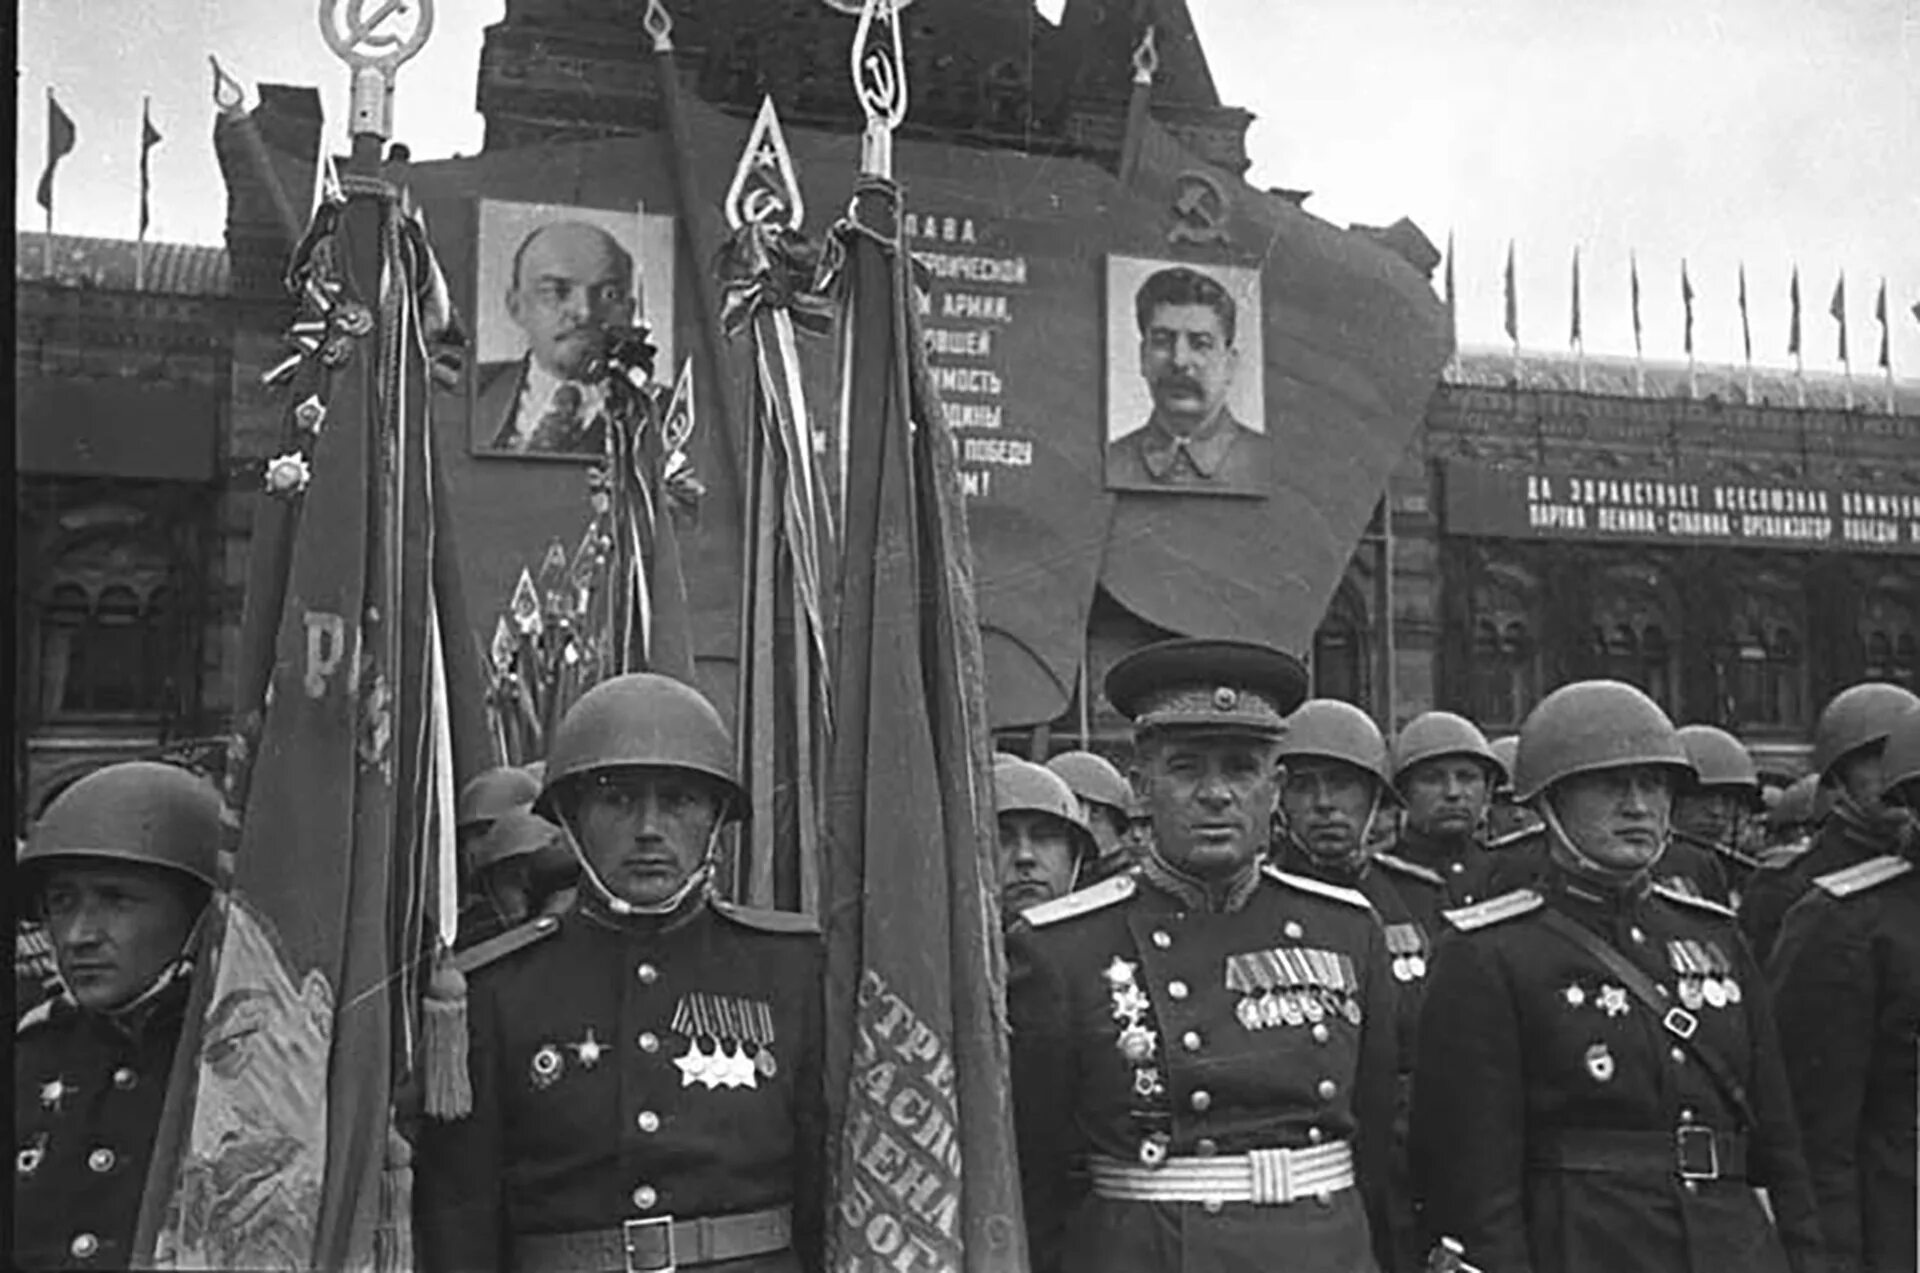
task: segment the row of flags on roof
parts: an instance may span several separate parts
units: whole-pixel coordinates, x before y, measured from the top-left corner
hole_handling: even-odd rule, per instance
[[[48,115],[46,163],[37,187],[36,201],[45,213],[48,239],[42,251],[50,253],[54,220],[55,184],[59,162],[75,149],[78,137],[77,126],[50,89],[47,98]],[[151,119],[151,98],[144,98],[142,106],[139,139],[139,195],[137,240],[141,248],[136,255],[136,289],[144,289],[145,255],[144,247],[151,220],[150,152],[164,140]]]
[[[1521,347],[1521,320],[1515,243],[1510,239],[1504,265],[1504,330],[1518,359]],[[1846,274],[1843,268],[1837,276],[1826,312],[1836,325],[1836,356],[1850,379],[1852,368],[1849,338]],[[1789,285],[1790,312],[1785,349],[1794,358],[1796,375],[1804,370],[1803,298],[1798,264],[1792,267]],[[1572,251],[1568,348],[1583,360],[1585,352],[1583,327],[1582,266],[1579,246]],[[1884,372],[1890,388],[1892,380],[1891,329],[1892,321],[1887,280],[1880,278],[1873,314],[1880,331],[1875,365]],[[1695,355],[1696,290],[1686,258],[1679,265],[1679,291],[1684,313],[1683,346],[1691,369]],[[1740,317],[1744,362],[1750,374],[1754,359],[1754,335],[1745,265],[1738,267],[1736,300]],[[1641,280],[1636,254],[1629,254],[1629,278],[1635,358],[1644,357]],[[1457,314],[1455,244],[1450,234],[1445,264],[1444,291],[1448,312]],[[1914,320],[1920,324],[1920,299],[1909,307]]]

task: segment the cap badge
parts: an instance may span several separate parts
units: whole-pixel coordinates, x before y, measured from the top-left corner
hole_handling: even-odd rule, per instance
[[[1238,704],[1239,695],[1232,687],[1222,686],[1215,689],[1213,696],[1213,702],[1216,709],[1222,712],[1232,711]]]

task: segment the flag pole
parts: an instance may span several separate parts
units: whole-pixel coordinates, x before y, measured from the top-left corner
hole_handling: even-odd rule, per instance
[[[1155,27],[1150,24],[1144,28],[1141,38],[1132,55],[1133,75],[1118,172],[1119,179],[1123,186],[1130,185],[1136,176],[1150,113],[1152,87],[1158,64]]]
[[[1630,292],[1635,353],[1635,394],[1644,398],[1645,388],[1640,286],[1637,270],[1637,254],[1630,251]]]
[[[141,179],[140,200],[136,244],[136,267],[135,290],[143,293],[145,289],[148,190],[147,185],[147,135],[150,125],[150,95],[143,95],[143,107],[140,140],[140,167]]]
[[[54,226],[53,209],[54,201],[51,177],[52,165],[50,161],[47,188],[48,197],[44,209],[44,231],[42,249],[42,277],[50,281],[52,276],[52,243]],[[47,92],[49,131],[50,129],[49,152],[51,156],[51,133],[53,113],[58,108],[50,85]]]
[[[1448,368],[1453,377],[1458,378],[1461,368],[1457,314],[1457,303],[1455,261],[1455,232],[1450,228],[1447,243],[1444,281],[1445,303],[1448,316],[1451,341],[1451,350]]]
[[[1573,252],[1572,265],[1570,342],[1576,357],[1576,383],[1578,391],[1584,393],[1587,389],[1587,381],[1581,306],[1580,262],[1579,249],[1576,244]]]

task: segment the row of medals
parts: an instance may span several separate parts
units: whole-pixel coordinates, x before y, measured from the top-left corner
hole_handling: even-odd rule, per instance
[[[676,1062],[691,1079],[710,1089],[721,1087],[757,1087],[757,1078],[774,1079],[779,1068],[770,1048],[747,1043],[734,1043],[731,1049],[717,1038],[711,1053],[704,1051],[699,1037],[690,1040],[688,1052]]]
[[[1361,1025],[1362,1015],[1360,1005],[1356,998],[1321,986],[1268,990],[1262,994],[1243,996],[1236,1006],[1236,1016],[1246,1029],[1255,1030],[1283,1025],[1294,1026],[1319,1023],[1333,1015],[1343,1016],[1353,1027]]]
[[[1681,976],[1678,980],[1678,994],[1683,1005],[1690,1011],[1698,1011],[1703,1005],[1717,1009],[1742,1003],[1743,994],[1738,981],[1731,977],[1697,976]]]

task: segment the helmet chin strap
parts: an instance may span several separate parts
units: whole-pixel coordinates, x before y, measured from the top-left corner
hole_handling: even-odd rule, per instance
[[[1671,828],[1662,840],[1659,850],[1643,864],[1629,870],[1605,865],[1580,848],[1564,827],[1550,799],[1544,795],[1537,801],[1536,808],[1552,835],[1573,859],[1577,868],[1600,879],[1618,882],[1628,882],[1649,872],[1664,854],[1671,837]]]
[[[1381,792],[1376,788],[1373,793],[1368,812],[1356,835],[1354,851],[1337,860],[1341,864],[1357,866],[1364,862],[1373,827],[1377,819],[1381,806]],[[1294,829],[1291,821],[1282,810],[1282,818],[1288,840],[1309,859],[1320,863],[1328,860],[1313,851]]]
[[[574,827],[570,815],[564,818],[575,858],[581,866],[583,874],[608,910],[619,916],[660,916],[670,914],[679,909],[695,891],[704,887],[710,879],[717,854],[718,839],[725,824],[723,809],[710,830],[707,845],[701,862],[667,898],[655,903],[636,903],[620,897],[609,888],[594,867],[584,850],[582,838]]]
[[[141,992],[124,1004],[103,1011],[102,1015],[112,1019],[125,1019],[154,1001],[170,987],[190,973],[207,926],[209,913],[217,902],[217,898],[210,898],[183,940],[180,952],[165,965]],[[73,997],[62,976],[60,985],[69,998]]]

